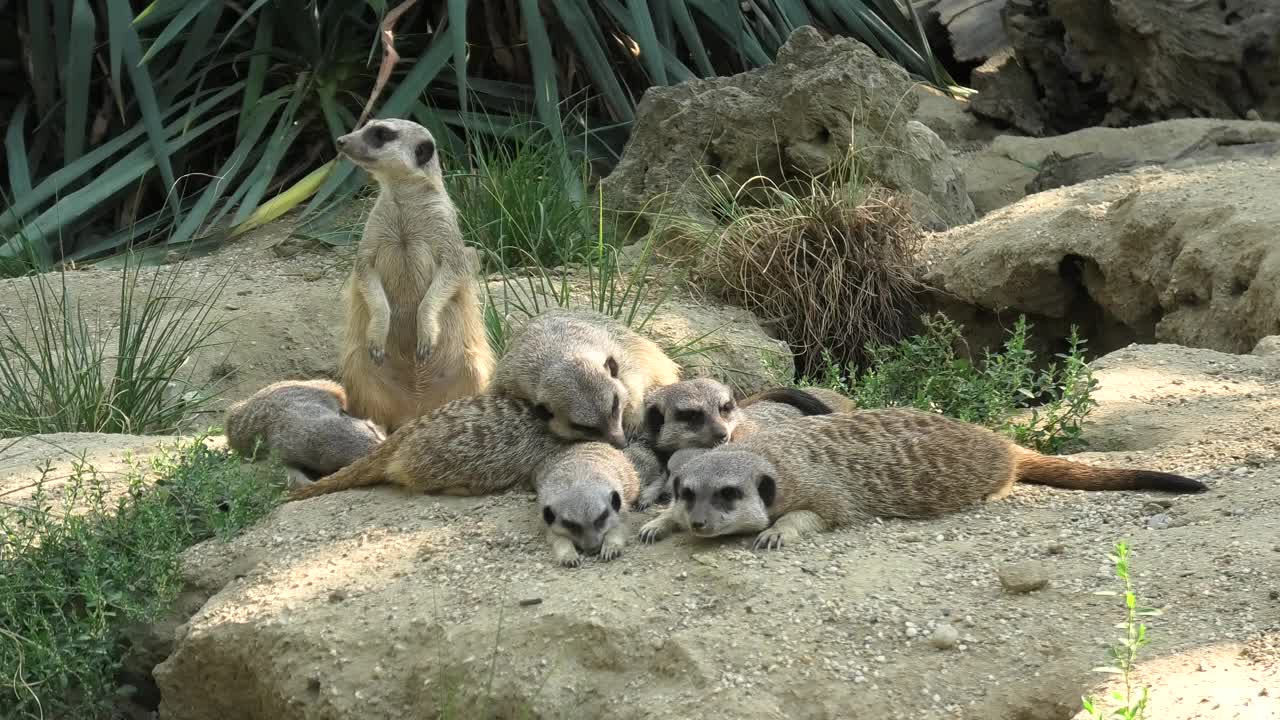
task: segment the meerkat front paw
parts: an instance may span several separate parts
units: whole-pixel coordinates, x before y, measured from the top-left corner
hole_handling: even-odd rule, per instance
[[[370,340],[367,347],[370,358],[375,365],[380,366],[384,363],[385,357],[385,343]]]
[[[653,544],[665,538],[670,532],[665,523],[660,516],[642,526],[639,535],[639,540],[645,544]]]
[[[416,361],[420,364],[425,362],[430,356],[438,338],[439,330],[437,326],[424,326],[419,329],[415,355]]]
[[[598,555],[598,559],[607,562],[620,557],[625,546],[625,538],[621,532],[615,532],[607,534]]]
[[[576,551],[572,549],[565,551],[557,549],[555,552],[557,562],[563,567],[572,568],[580,567],[582,563],[582,558]]]
[[[753,545],[753,550],[777,550],[782,548],[788,539],[794,540],[794,537],[788,537],[789,533],[785,530],[772,527],[758,534]]]

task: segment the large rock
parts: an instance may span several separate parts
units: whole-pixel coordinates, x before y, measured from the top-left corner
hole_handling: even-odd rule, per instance
[[[974,216],[963,178],[950,152],[934,132],[912,117],[918,103],[908,74],[896,64],[879,58],[868,47],[848,37],[825,40],[810,26],[796,29],[770,66],[728,77],[715,77],[647,90],[638,108],[635,126],[618,167],[602,182],[606,202],[614,209],[631,212],[652,211],[679,214],[695,211],[699,176],[704,167],[738,184],[758,175],[777,181],[825,172],[846,161],[850,143],[856,147],[856,162],[875,181],[913,196],[918,217],[929,227],[946,227],[969,222]]]
[[[926,281],[952,297],[984,310],[1008,310],[1080,324],[1094,351],[1106,351],[1132,341],[1161,341],[1233,352],[1249,352],[1263,336],[1280,333],[1280,245],[1275,232],[1280,223],[1280,162],[1243,160],[1183,169],[1145,169],[1039,193],[993,213],[974,224],[936,236],[925,252]]]
[[[1106,170],[1094,170],[1093,178],[1142,165],[1183,164],[1214,161],[1214,152],[1244,151],[1251,147],[1271,144],[1280,139],[1280,123],[1237,120],[1179,119],[1125,128],[1092,127],[1061,135],[1041,138],[1004,135],[997,137],[988,147],[962,157],[968,191],[980,216],[1012,203],[1028,194],[1030,185],[1046,172],[1047,161],[1054,157],[1086,161]]]
[[[1167,611],[1143,655],[1143,683],[1152,685],[1153,718],[1189,720],[1208,705],[1224,714],[1276,712],[1280,699],[1224,681],[1181,694],[1207,647],[1215,673],[1267,677],[1267,656],[1241,652],[1275,635],[1266,623],[1275,571],[1258,561],[1231,600],[1238,612],[1221,613],[1221,556],[1196,550],[1231,536],[1235,557],[1270,558],[1280,506],[1279,426],[1259,427],[1259,418],[1280,409],[1280,371],[1261,360],[1164,346],[1131,348],[1099,369],[1098,380],[1111,395],[1097,411],[1106,422],[1164,429],[1165,441],[1142,453],[1115,444],[1078,459],[1111,466],[1138,465],[1193,474],[1211,484],[1212,493],[1170,498],[1177,523],[1157,533],[1144,530],[1147,493],[1091,493],[1020,485],[1008,500],[927,522],[889,520],[835,532],[770,553],[754,553],[747,538],[697,541],[682,535],[651,546],[629,545],[621,559],[564,570],[551,561],[534,498],[526,492],[472,499],[412,495],[388,488],[357,490],[285,505],[240,538],[195,546],[182,559],[185,582],[209,599],[175,631],[175,649],[155,670],[165,720],[314,720],[459,717],[494,718],[788,718],[1069,717],[1082,694],[1103,695],[1110,677],[1087,672],[1106,659],[1106,648],[1080,636],[1108,639],[1124,605],[1093,591],[1116,588],[1106,557],[1115,538],[1132,537],[1139,595]],[[1030,560],[1041,562],[1050,585],[1028,596],[1002,592],[996,569]],[[1186,378],[1215,402],[1214,434],[1208,438],[1193,406],[1171,414]],[[955,651],[939,652],[928,639],[945,622],[960,630]],[[1124,395],[1125,369],[1131,369],[1147,383]],[[633,533],[654,511],[628,520]]]
[[[1124,126],[1180,117],[1244,118],[1255,112],[1263,119],[1280,120],[1280,7],[1272,0],[1238,0],[1234,2],[1171,3],[1167,0],[1008,0],[1003,11],[1005,29],[1017,58],[1016,68],[1025,69],[1033,81],[1041,119],[1048,125],[1047,132],[1064,132],[1094,125]],[[987,99],[973,106],[995,118],[1016,123],[1028,114],[1015,104]],[[1004,83],[983,87],[986,92],[1020,91],[1018,84]]]

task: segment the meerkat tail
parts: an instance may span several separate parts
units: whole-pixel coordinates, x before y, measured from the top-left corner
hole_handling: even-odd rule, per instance
[[[806,416],[832,414],[835,410],[812,394],[798,388],[780,387],[759,392],[744,399],[739,403],[739,407],[745,407],[758,402],[773,402],[790,405],[798,409]]]
[[[392,443],[389,437],[371,452],[337,471],[310,484],[292,491],[287,495],[290,501],[305,499],[352,488],[376,485],[384,481],[387,464],[398,448],[399,442]]]
[[[1029,449],[1015,446],[1016,481],[1079,490],[1149,490],[1186,493],[1207,491],[1208,487],[1197,480],[1174,474],[1148,470],[1103,468],[1091,466],[1057,457],[1043,455]]]

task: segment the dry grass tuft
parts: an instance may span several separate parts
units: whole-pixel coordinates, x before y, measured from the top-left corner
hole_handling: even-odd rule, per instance
[[[797,365],[802,373],[816,370],[830,360],[863,365],[863,348],[895,342],[906,332],[920,286],[913,260],[922,243],[922,232],[911,216],[908,198],[887,189],[866,185],[846,176],[833,182],[818,177],[792,191],[758,179],[730,192],[723,181],[707,183],[713,214],[722,220],[719,226],[702,228],[703,252],[698,273],[709,288],[732,303],[748,308],[776,329],[797,354]]]

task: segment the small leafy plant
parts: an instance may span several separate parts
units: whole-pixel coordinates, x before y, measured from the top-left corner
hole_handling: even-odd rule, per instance
[[[1145,716],[1149,695],[1149,688],[1145,686],[1135,689],[1132,675],[1139,650],[1148,643],[1147,627],[1139,618],[1160,615],[1160,610],[1140,606],[1134,590],[1129,567],[1129,547],[1124,541],[1116,543],[1114,553],[1108,556],[1115,567],[1115,573],[1123,585],[1123,593],[1125,614],[1124,621],[1118,625],[1126,634],[1109,650],[1113,664],[1095,669],[1095,671],[1122,675],[1124,688],[1112,692],[1111,697],[1118,705],[1108,715],[1096,699],[1089,697],[1082,698],[1083,708],[1088,717],[1099,720],[1110,717],[1125,720],[1142,720]],[[1115,591],[1098,591],[1099,595],[1115,596]]]
[[[73,464],[72,476],[55,489],[47,466],[28,497],[16,503],[0,503],[0,632],[0,717],[102,717],[111,704],[126,647],[129,626],[156,618],[170,607],[181,588],[180,552],[209,537],[230,538],[269,512],[279,500],[280,467],[269,463],[244,464],[229,450],[210,448],[200,436],[165,449],[145,467],[137,462],[124,480],[105,478],[82,460]]]
[[[1020,444],[1047,453],[1058,453],[1079,443],[1082,422],[1096,404],[1091,395],[1096,383],[1084,356],[1085,341],[1073,329],[1066,352],[1040,370],[1035,370],[1035,353],[1027,347],[1029,324],[1020,316],[1000,352],[985,352],[982,363],[976,365],[957,351],[963,344],[962,327],[942,315],[923,318],[923,332],[892,345],[875,345],[866,350],[868,361],[864,370],[828,362],[819,378],[802,380],[801,385],[820,385],[848,394],[863,408],[910,407],[936,412],[968,422],[985,425],[1007,434]]]

